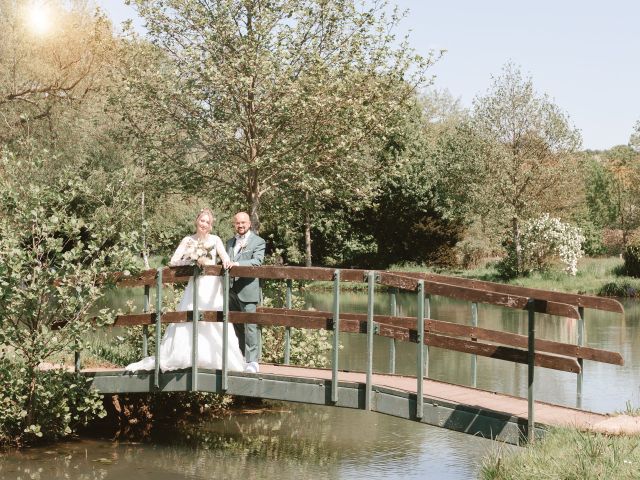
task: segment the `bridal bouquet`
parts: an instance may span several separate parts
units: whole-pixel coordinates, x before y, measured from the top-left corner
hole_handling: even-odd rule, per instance
[[[182,258],[183,260],[191,262],[195,265],[199,259],[203,258],[208,259],[213,259],[212,252],[215,246],[214,243],[209,242],[205,242],[201,240],[195,240],[191,239],[188,244]]]

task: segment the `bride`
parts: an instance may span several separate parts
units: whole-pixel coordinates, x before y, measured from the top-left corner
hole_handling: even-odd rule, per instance
[[[196,219],[196,234],[184,237],[170,261],[169,266],[192,265],[195,260],[199,266],[215,265],[217,253],[226,269],[230,261],[219,236],[209,234],[215,217],[210,209],[202,209]],[[162,339],[160,349],[160,370],[167,371],[192,367],[192,341],[193,323],[170,323]],[[198,359],[197,364],[199,368],[214,369],[222,369],[223,324],[219,322],[208,322],[200,321],[198,325]],[[223,306],[222,284],[219,276],[200,276],[198,282],[198,309],[220,311]],[[227,330],[227,342],[228,348],[227,363],[229,371],[243,371],[245,367],[244,361],[234,329],[230,326]],[[193,277],[191,277],[176,311],[191,311],[193,307]],[[124,367],[128,371],[153,370],[155,366],[155,356],[150,356]]]

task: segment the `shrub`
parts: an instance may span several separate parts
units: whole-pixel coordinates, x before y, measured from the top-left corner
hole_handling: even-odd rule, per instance
[[[540,218],[524,222],[521,235],[522,267],[520,272],[517,265],[515,244],[509,241],[505,246],[508,254],[498,266],[498,271],[502,276],[507,278],[530,273],[534,271],[544,271],[548,269],[553,259],[558,259],[565,264],[565,271],[571,275],[577,274],[577,261],[583,256],[582,245],[584,238],[579,228],[563,222],[556,218],[551,217],[547,214],[543,214]]]
[[[624,265],[624,270],[627,275],[635,277],[640,277],[640,241],[636,241],[625,248],[623,253]]]
[[[38,369],[41,363],[64,357],[87,343],[93,330],[112,319],[113,313],[106,309],[93,313],[93,308],[109,286],[114,271],[133,270],[138,262],[133,253],[137,248],[136,234],[131,232],[130,216],[134,211],[135,193],[131,183],[134,178],[130,172],[101,172],[95,169],[88,173],[75,165],[62,166],[47,151],[34,151],[19,158],[7,152],[0,153],[0,347],[0,359],[5,367],[19,358],[20,366],[14,378],[3,374],[3,402],[8,411],[0,417],[5,440],[15,443],[29,442],[34,438],[57,438],[74,430],[72,405],[82,405],[83,389],[60,373],[42,372]],[[4,387],[5,377],[12,387]],[[61,399],[66,395],[74,398]]]
[[[84,426],[94,417],[103,417],[105,412],[102,406],[102,397],[95,391],[88,388],[86,379],[76,374],[57,369],[45,370],[31,370],[23,364],[5,360],[0,360],[0,376],[3,380],[3,387],[0,391],[0,445],[21,446],[51,441],[74,434],[80,427]]]

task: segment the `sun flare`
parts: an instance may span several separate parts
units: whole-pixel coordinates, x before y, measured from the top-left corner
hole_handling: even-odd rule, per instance
[[[52,26],[51,19],[51,11],[44,5],[42,3],[36,2],[30,8],[28,12],[28,20],[29,26],[33,32],[39,35],[45,35],[50,31]]]

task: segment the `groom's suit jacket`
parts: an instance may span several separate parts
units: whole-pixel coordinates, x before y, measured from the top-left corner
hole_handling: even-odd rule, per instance
[[[248,238],[246,246],[242,248],[234,255],[234,248],[236,244],[236,240],[235,236],[230,239],[226,242],[226,249],[228,254],[232,261],[238,262],[240,266],[261,266],[264,258],[266,245],[265,240],[257,235],[252,231]],[[259,280],[255,278],[239,278],[235,278],[231,287],[236,293],[240,301],[247,303],[258,303],[259,299]],[[233,269],[230,270],[231,276],[233,276]]]

